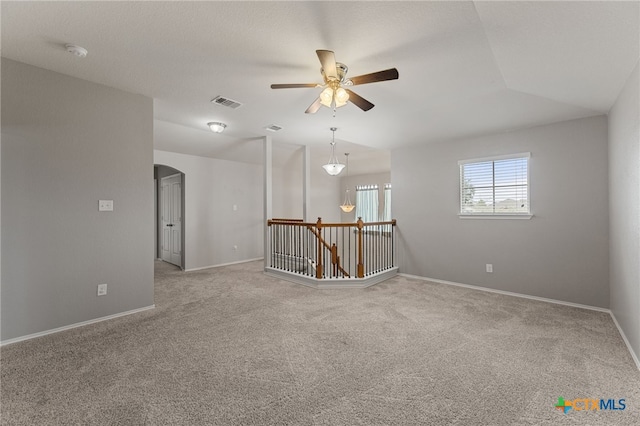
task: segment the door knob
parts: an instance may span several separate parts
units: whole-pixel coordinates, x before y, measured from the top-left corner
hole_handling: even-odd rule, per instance
[[[171,227],[175,226],[172,224],[167,224],[166,226]]]

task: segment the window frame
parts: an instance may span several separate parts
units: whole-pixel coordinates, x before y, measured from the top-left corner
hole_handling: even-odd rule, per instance
[[[530,180],[531,166],[530,162],[531,152],[523,152],[512,154],[502,155],[462,160],[458,161],[459,170],[458,201],[459,206],[458,211],[458,217],[461,219],[531,219],[533,216],[531,202],[531,184]],[[514,159],[521,159],[526,157],[527,165],[527,198],[528,212],[498,213],[491,213],[483,212],[477,213],[467,212],[463,212],[463,202],[462,198],[463,188],[463,167],[468,164],[492,162]],[[495,175],[491,178],[493,179],[492,186],[495,192]]]

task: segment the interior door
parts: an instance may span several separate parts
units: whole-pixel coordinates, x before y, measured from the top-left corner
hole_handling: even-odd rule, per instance
[[[182,267],[182,249],[181,245],[182,239],[181,235],[182,225],[182,219],[181,214],[182,210],[181,179],[180,173],[161,179],[161,200],[162,258],[163,260],[176,265]]]

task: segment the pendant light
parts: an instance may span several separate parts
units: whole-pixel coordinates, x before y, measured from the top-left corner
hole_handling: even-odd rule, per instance
[[[340,207],[344,213],[349,213],[353,210],[355,206],[353,204],[350,199],[350,194],[348,184],[345,193],[345,199],[343,203]],[[346,161],[346,174],[347,180],[349,175],[348,163],[348,159],[349,153],[345,153]]]
[[[339,174],[343,169],[346,166],[340,163],[339,163],[336,157],[335,152],[335,132],[338,128],[332,127],[330,129],[333,133],[332,142],[330,143],[331,147],[331,155],[328,163],[322,166],[328,174],[334,176]]]

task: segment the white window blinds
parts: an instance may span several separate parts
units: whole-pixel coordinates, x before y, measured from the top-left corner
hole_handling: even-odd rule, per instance
[[[392,219],[391,206],[391,185],[392,184],[388,183],[384,185],[384,205],[383,216],[382,221],[391,221]]]
[[[464,161],[459,161],[460,173],[460,215],[530,215],[529,184],[529,153]]]
[[[361,217],[363,222],[367,223],[370,222],[378,222],[378,210],[379,206],[378,197],[378,185],[364,185],[356,187],[356,218]]]

